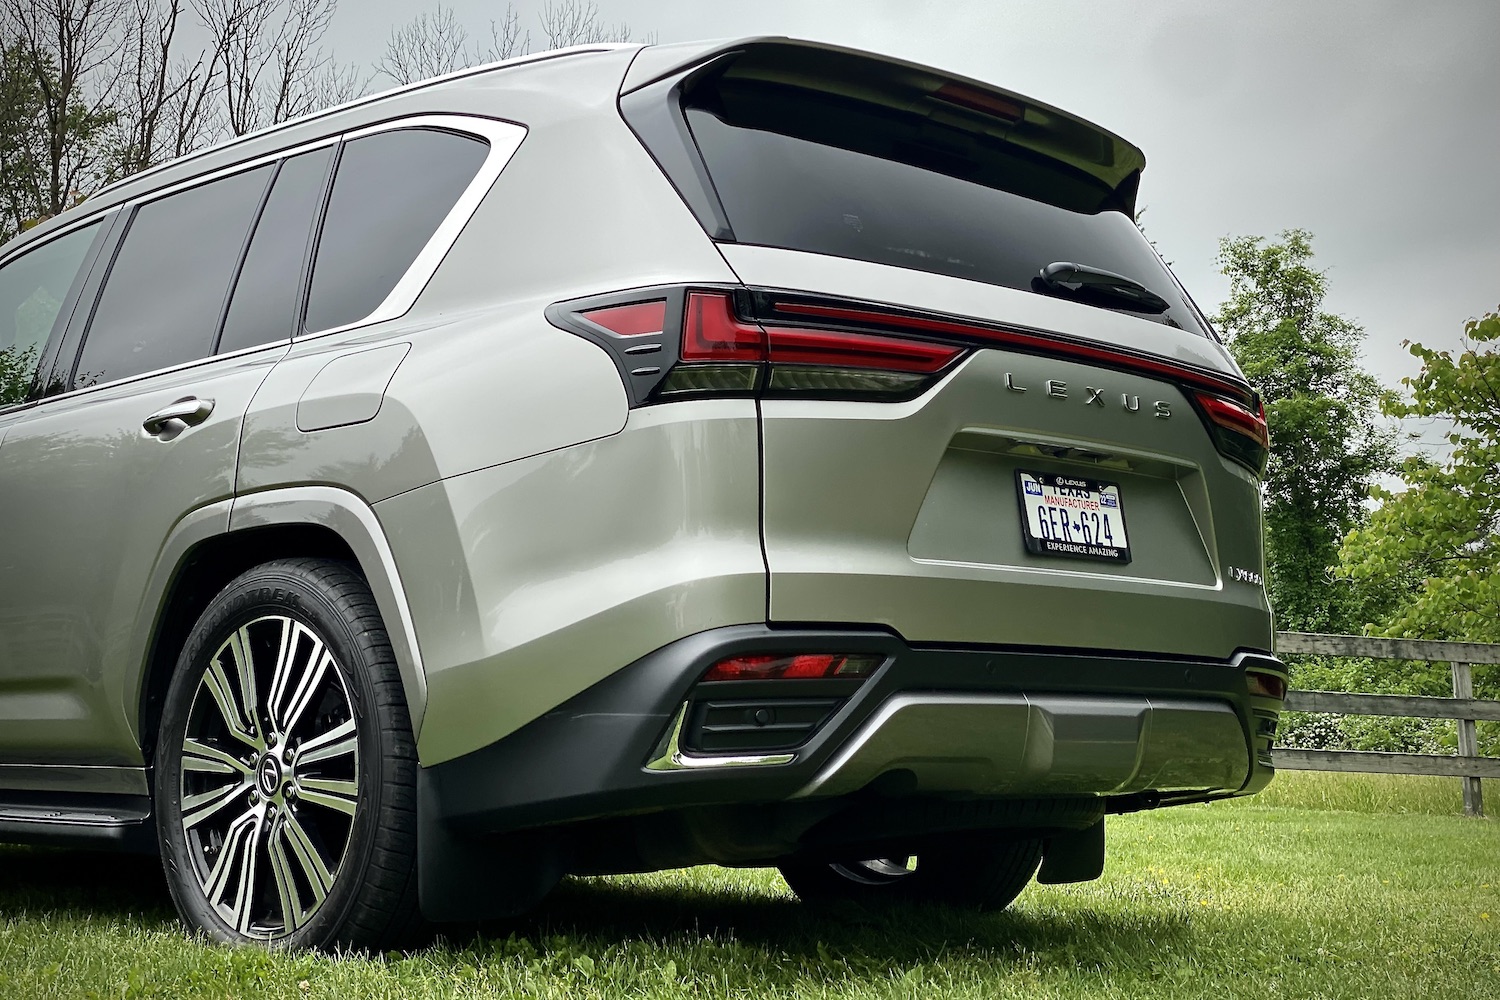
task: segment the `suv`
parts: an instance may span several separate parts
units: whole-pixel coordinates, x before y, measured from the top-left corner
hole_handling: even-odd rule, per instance
[[[722,44],[583,47],[456,73],[278,126],[139,174],[10,242],[0,261],[0,839],[159,851],[183,921],[216,939],[296,946],[389,945],[424,923],[521,913],[565,875],[638,872],[702,863],[778,866],[801,898],[916,898],[1002,908],[1028,884],[1097,878],[1106,814],[1254,793],[1272,778],[1270,748],[1285,689],[1261,577],[1260,479],[1269,446],[1261,405],[1206,321],[1132,221],[1143,154],[1095,124],[988,84],[862,52],[780,38]]]

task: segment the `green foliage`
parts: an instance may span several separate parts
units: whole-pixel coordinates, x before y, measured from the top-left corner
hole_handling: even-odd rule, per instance
[[[1357,324],[1322,309],[1327,290],[1326,273],[1312,268],[1311,234],[1297,229],[1282,232],[1274,242],[1257,236],[1221,239],[1218,264],[1231,283],[1230,295],[1214,318],[1238,364],[1264,397],[1273,446],[1264,491],[1268,585],[1279,628],[1312,631],[1341,631],[1366,619],[1375,590],[1331,584],[1329,568],[1336,560],[1341,538],[1366,520],[1363,504],[1373,478],[1391,467],[1395,435],[1377,426],[1376,418],[1387,393],[1357,362],[1357,349],[1365,334]]]
[[[0,407],[24,401],[28,392],[36,365],[37,351],[35,347],[21,348],[14,346],[0,350]]]
[[[1407,488],[1399,492],[1380,488],[1373,495],[1382,503],[1366,525],[1350,533],[1343,542],[1339,572],[1343,578],[1393,587],[1402,595],[1397,607],[1373,630],[1387,635],[1500,643],[1500,349],[1500,314],[1499,310],[1465,324],[1465,343],[1459,352],[1438,351],[1408,342],[1409,351],[1423,362],[1420,375],[1403,381],[1413,395],[1410,401],[1392,400],[1386,412],[1399,417],[1441,418],[1451,423],[1449,456],[1440,463],[1419,455],[1407,459],[1399,468]]]

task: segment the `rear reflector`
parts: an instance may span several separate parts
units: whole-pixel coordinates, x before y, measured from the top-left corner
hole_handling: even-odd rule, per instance
[[[1266,673],[1247,671],[1246,675],[1249,692],[1253,695],[1284,701],[1288,685],[1287,680],[1279,675]]]
[[[701,679],[706,682],[748,680],[812,679],[859,679],[869,676],[885,659],[880,655],[860,654],[819,654],[749,655],[727,658],[713,665]]]

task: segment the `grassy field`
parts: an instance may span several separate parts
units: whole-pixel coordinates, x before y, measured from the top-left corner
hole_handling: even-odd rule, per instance
[[[153,862],[78,853],[0,849],[0,997],[333,997],[798,997],[1257,998],[1500,998],[1500,823],[1456,817],[1457,782],[1287,774],[1258,802],[1189,807],[1111,820],[1108,871],[1099,882],[1074,887],[1030,887],[1005,914],[981,915],[915,907],[811,909],[796,903],[774,872],[706,868],[653,876],[569,881],[535,917],[509,926],[465,930],[419,952],[381,956],[291,956],[207,946],[182,936]]]

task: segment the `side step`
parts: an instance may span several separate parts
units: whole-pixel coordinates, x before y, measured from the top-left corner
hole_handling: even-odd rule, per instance
[[[140,795],[75,794],[0,790],[0,842],[52,846],[80,847],[150,854],[156,853],[157,843],[150,796]]]

